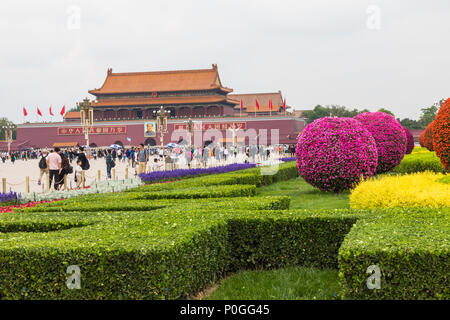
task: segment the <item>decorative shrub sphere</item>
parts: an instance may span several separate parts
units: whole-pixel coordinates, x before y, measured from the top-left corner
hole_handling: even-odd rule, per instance
[[[433,144],[436,155],[440,158],[441,162],[447,171],[450,170],[450,112],[450,98],[445,101],[445,102],[441,107],[436,116],[434,120],[434,124],[432,128],[433,138]]]
[[[432,128],[434,124],[434,121],[430,123],[421,134],[419,137],[419,141],[423,142],[420,145],[426,148],[430,151],[434,151],[433,140]]]
[[[404,127],[403,129],[405,133],[407,141],[406,144],[406,154],[410,154],[413,151],[415,144],[414,138],[410,130]]]
[[[365,112],[354,117],[354,119],[360,121],[365,128],[371,133],[375,140],[377,146],[378,156],[378,164],[376,172],[379,173],[384,173],[389,171],[400,164],[406,152],[406,136],[402,126],[393,116],[383,112]]]
[[[327,191],[340,192],[351,188],[357,184],[362,177],[368,177],[374,175],[376,170],[378,157],[375,140],[369,132],[357,120],[350,118],[339,118],[325,117],[316,120],[307,126],[299,137],[296,150],[297,162],[297,166],[300,174],[307,182],[323,191]]]

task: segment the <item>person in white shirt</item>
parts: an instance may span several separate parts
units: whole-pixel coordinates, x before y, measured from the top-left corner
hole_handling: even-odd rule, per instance
[[[77,166],[76,166],[74,174],[74,178],[76,183],[76,187],[79,188],[80,188],[82,181],[82,171],[83,171],[81,167],[82,161],[80,160],[77,161]]]
[[[153,173],[155,171],[159,171],[161,166],[162,165],[158,162],[158,158],[156,156],[153,161],[152,168]]]

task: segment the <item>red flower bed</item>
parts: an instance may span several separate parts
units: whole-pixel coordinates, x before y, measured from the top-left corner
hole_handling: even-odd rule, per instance
[[[421,146],[426,148],[430,151],[434,151],[433,142],[433,137],[432,128],[434,124],[434,120],[433,122],[431,122],[421,134],[419,137],[419,142]]]
[[[57,199],[59,200],[50,201],[46,201],[32,202],[24,204],[16,205],[12,205],[5,207],[0,207],[0,213],[12,213],[14,209],[20,208],[19,209],[23,208],[27,208],[34,207],[39,204],[50,203],[57,201],[59,201],[62,199]]]
[[[440,158],[441,162],[446,169],[449,170],[450,156],[450,97],[441,107],[436,116],[434,120],[434,124],[432,128],[433,140],[433,147],[436,152],[436,155]]]

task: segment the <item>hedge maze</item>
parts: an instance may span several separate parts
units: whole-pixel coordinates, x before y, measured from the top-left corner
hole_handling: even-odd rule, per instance
[[[354,299],[449,299],[449,251],[450,213],[448,208],[437,209],[343,210],[311,211],[289,209],[290,198],[281,196],[260,197],[255,194],[258,186],[297,177],[296,163],[287,163],[280,166],[278,173],[272,176],[260,175],[258,169],[187,179],[176,182],[146,186],[118,194],[100,194],[79,197],[39,206],[0,216],[0,299],[179,299],[188,298],[228,273],[243,269],[268,268],[299,265],[339,269],[342,286],[340,297]],[[381,271],[381,288],[372,290],[367,287],[367,267],[377,265]],[[81,289],[69,289],[67,268],[74,265],[80,268]]]

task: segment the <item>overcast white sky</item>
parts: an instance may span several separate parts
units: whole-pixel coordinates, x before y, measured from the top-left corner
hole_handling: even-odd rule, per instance
[[[217,63],[223,84],[234,89],[235,94],[281,90],[287,97],[287,103],[298,109],[311,109],[316,105],[338,104],[353,108],[367,108],[374,111],[381,107],[389,108],[399,117],[419,118],[420,108],[429,106],[438,99],[450,96],[450,1],[446,0],[345,0],[316,0],[312,1],[286,0],[230,0],[224,1],[182,0],[146,1],[130,0],[124,1],[0,0],[0,117],[5,116],[16,122],[23,122],[22,107],[26,107],[34,120],[38,105],[48,120],[48,109],[51,104],[55,113],[59,111],[64,103],[69,108],[87,96],[93,98],[87,91],[101,86],[106,76],[107,67],[112,67],[114,72],[124,72],[210,68],[212,63]]]

